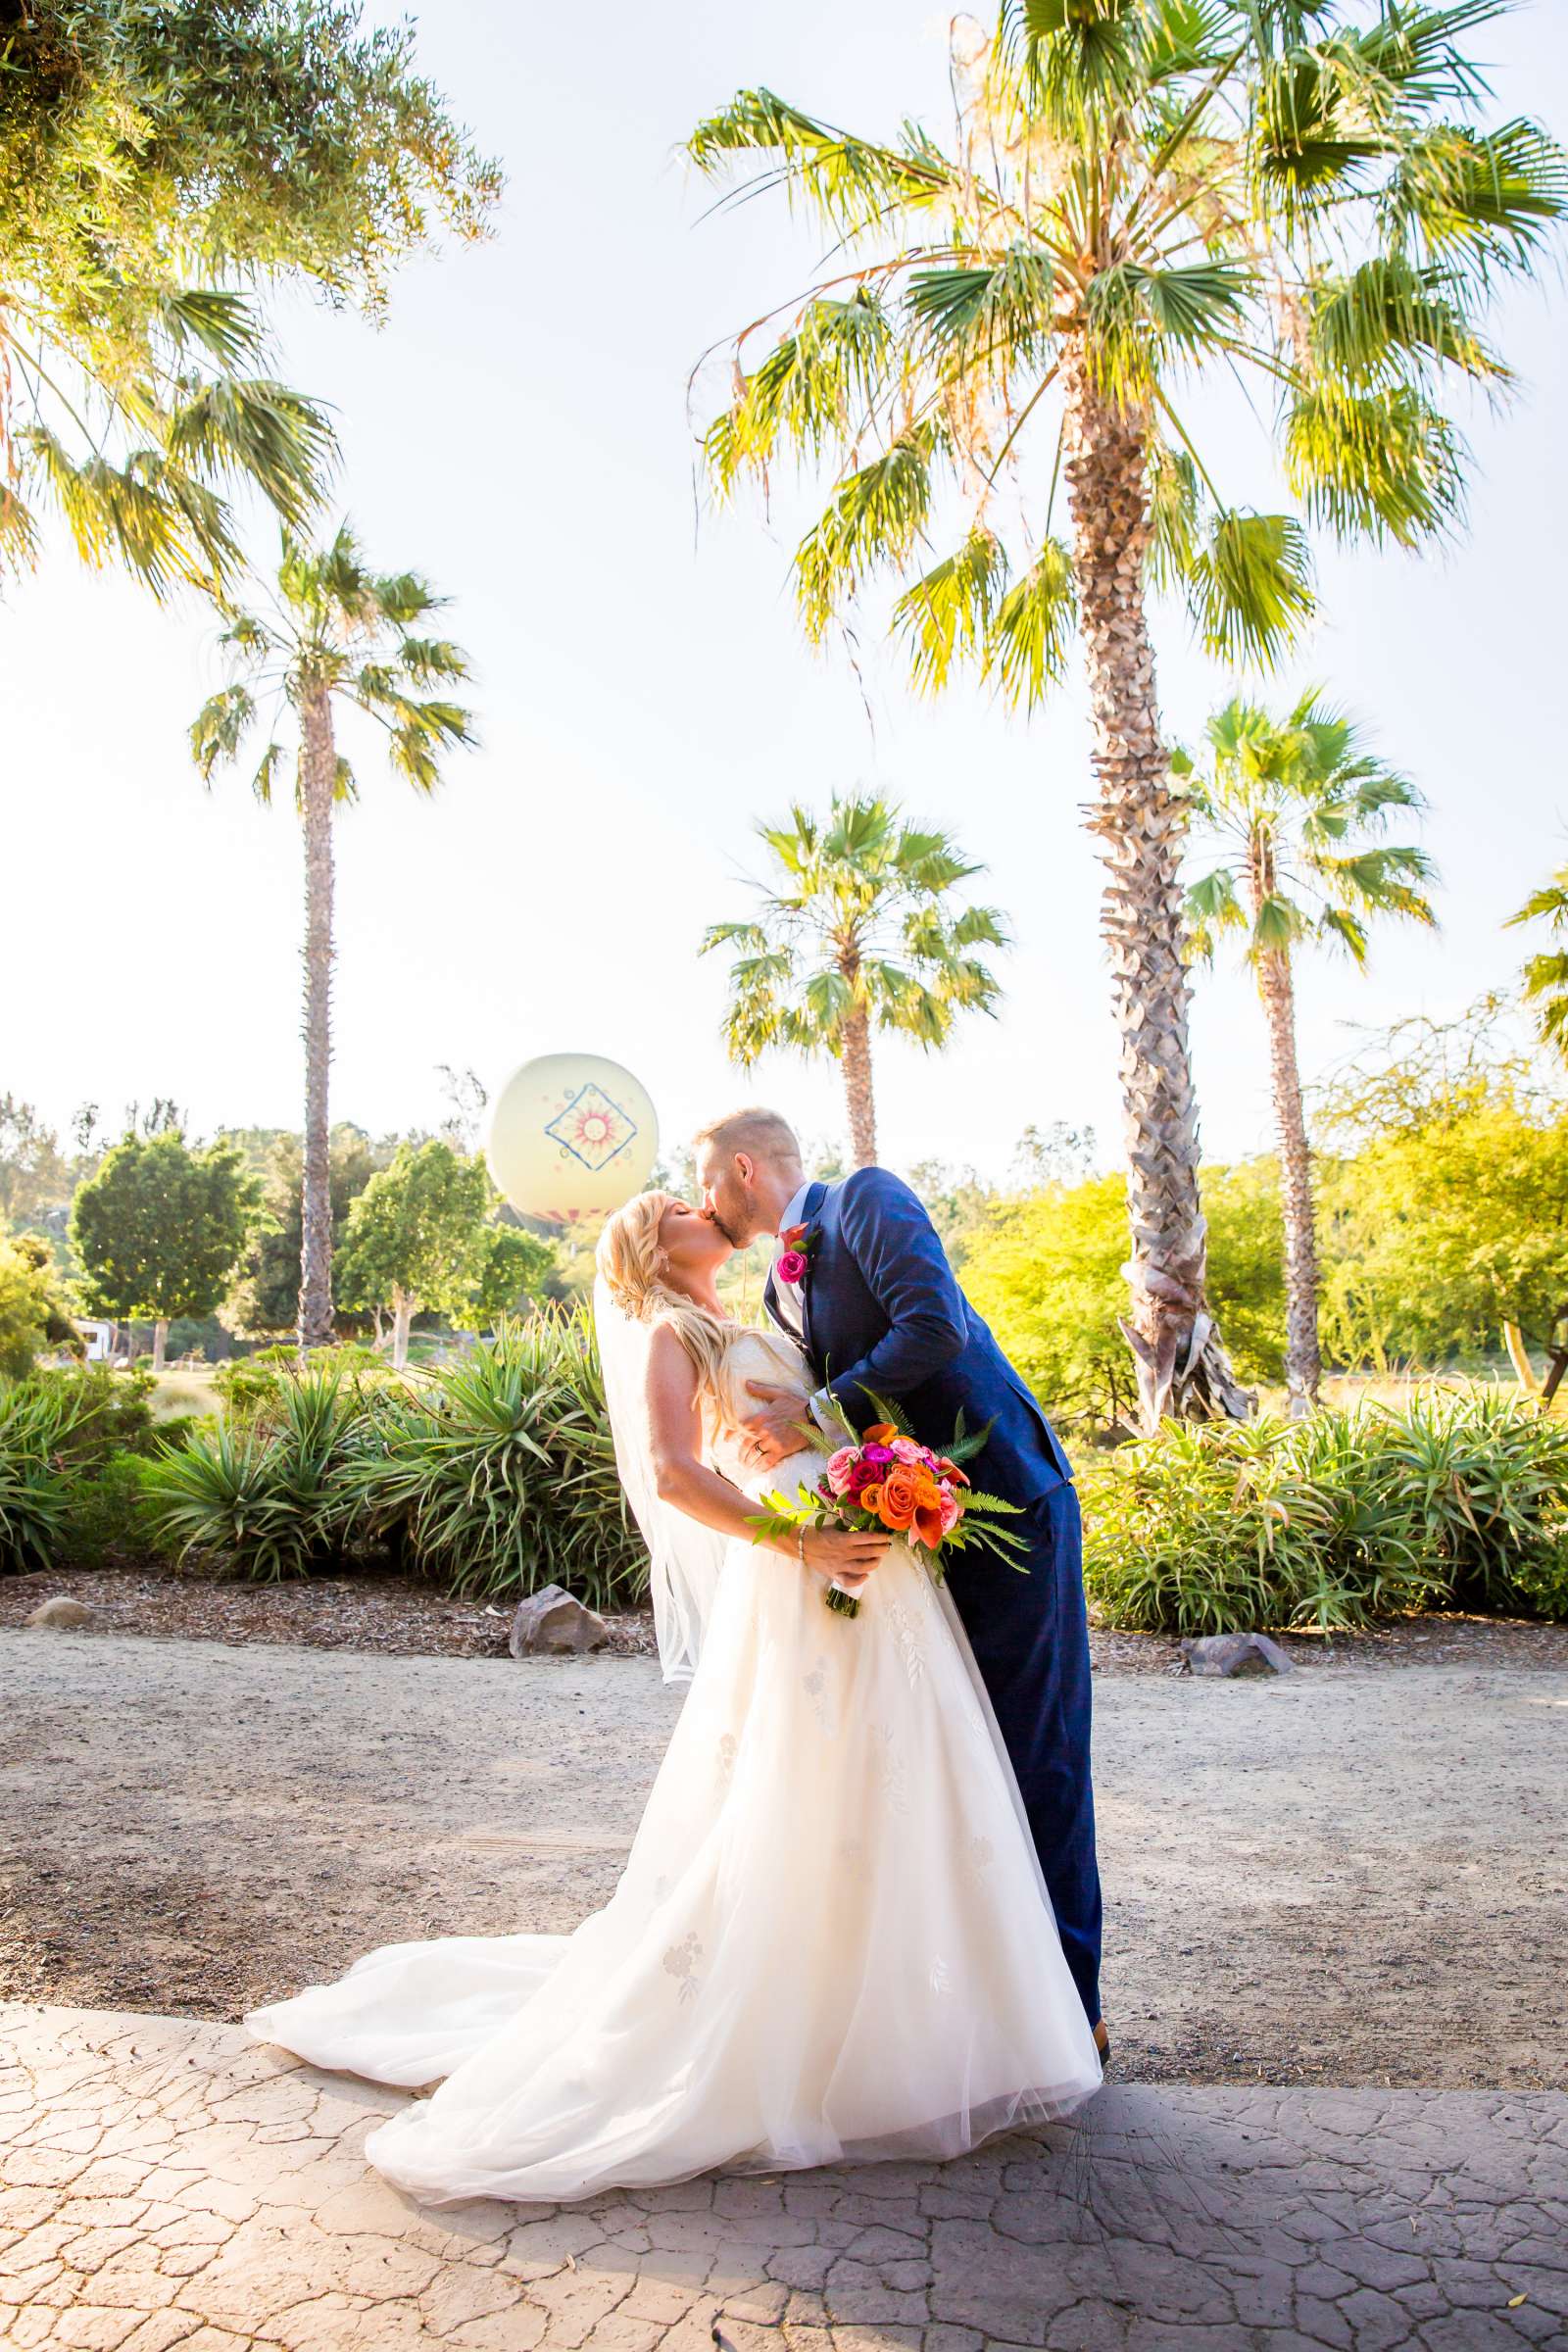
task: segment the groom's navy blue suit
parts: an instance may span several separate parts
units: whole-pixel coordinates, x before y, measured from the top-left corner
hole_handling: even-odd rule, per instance
[[[964,1625],[1017,1777],[1066,1956],[1092,2025],[1100,2021],[1101,1904],[1090,1771],[1091,1688],[1078,1504],[1067,1459],[1045,1414],[957,1286],[937,1233],[915,1194],[892,1174],[873,1166],[835,1184],[810,1186],[804,1202],[809,1267],[801,1295],[803,1337],[817,1377],[861,1429],[877,1418],[872,1396],[898,1400],[919,1440],[939,1448],[952,1441],[960,1409],[969,1430],[992,1424],[986,1446],[965,1467],[975,1486],[1021,1506],[1024,1516],[1005,1522],[1028,1541],[1027,1575],[981,1548],[955,1554],[946,1581]],[[764,1299],[775,1320],[783,1322],[771,1277]]]

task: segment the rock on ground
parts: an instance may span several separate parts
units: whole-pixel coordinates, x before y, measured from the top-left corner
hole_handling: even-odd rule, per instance
[[[24,1622],[29,1627],[78,1628],[92,1622],[93,1612],[86,1604],[70,1596],[58,1595],[44,1600],[28,1614]]]
[[[558,1585],[552,1584],[526,1596],[516,1605],[508,1644],[514,1659],[532,1654],[577,1654],[606,1647],[611,1636],[604,1620]]]

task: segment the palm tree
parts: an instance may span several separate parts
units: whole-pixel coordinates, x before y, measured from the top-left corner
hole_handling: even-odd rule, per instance
[[[257,717],[263,693],[291,712],[297,739],[294,796],[305,838],[304,1034],[306,1057],[299,1347],[328,1345],[332,1339],[329,1074],[333,943],[333,817],[336,805],[358,797],[352,768],[336,748],[334,709],[348,703],[385,728],[390,765],[420,793],[435,790],[443,751],[474,742],[468,711],[427,688],[468,676],[466,657],[449,640],[417,633],[445,603],[417,573],[372,573],[347,521],[327,548],[312,551],[286,535],[270,611],[264,615],[234,612],[221,641],[231,655],[235,675],[203,709],[189,731],[193,753],[205,781],[220,763],[235,760]],[[259,800],[270,803],[284,748],[274,737],[266,746],[252,783]]]
[[[764,89],[747,90],[693,131],[687,153],[702,173],[723,179],[754,158],[731,201],[773,188],[826,225],[831,255],[808,293],[756,319],[727,347],[734,389],[704,440],[716,495],[748,477],[772,485],[786,456],[832,474],[830,503],[796,548],[794,577],[806,632],[818,641],[880,575],[903,586],[890,614],[920,690],[935,691],[964,664],[1027,708],[1062,676],[1077,632],[1090,687],[1103,897],[1128,1146],[1133,1343],[1146,1420],[1248,1411],[1209,1312],[1183,934],[1183,795],[1172,786],[1161,730],[1149,605],[1155,589],[1183,598],[1203,645],[1266,666],[1314,609],[1308,539],[1298,516],[1229,504],[1216,476],[1236,437],[1232,415],[1208,412],[1206,454],[1185,396],[1197,378],[1253,379],[1270,405],[1288,481],[1306,517],[1336,535],[1414,546],[1454,526],[1461,507],[1461,444],[1440,401],[1448,380],[1505,381],[1478,327],[1498,280],[1526,270],[1568,202],[1568,168],[1558,147],[1529,121],[1481,128],[1482,77],[1460,46],[1505,0],[1350,6],[1343,0],[1005,0],[995,38],[957,19],[952,146],[914,124],[885,143],[823,122]]]
[[[1312,689],[1279,721],[1257,704],[1235,698],[1211,717],[1205,732],[1211,760],[1201,775],[1186,753],[1173,757],[1173,770],[1188,778],[1188,806],[1201,828],[1200,852],[1221,857],[1187,892],[1194,956],[1212,963],[1222,935],[1243,934],[1268,1029],[1273,1099],[1282,1170],[1287,1320],[1286,1375],[1293,1412],[1316,1402],[1321,1371],[1318,1332],[1319,1277],[1310,1160],[1298,1057],[1294,956],[1309,940],[1337,946],[1365,966],[1368,921],[1390,914],[1431,925],[1435,912],[1417,885],[1431,880],[1434,868],[1420,848],[1380,842],[1393,810],[1419,810],[1423,802],[1413,786],[1366,751],[1356,728]]]
[[[1539,1035],[1568,1065],[1568,864],[1564,865],[1509,918],[1506,928],[1544,919],[1563,946],[1532,955],[1524,966],[1523,991],[1526,1002],[1536,1005]]]
[[[826,1054],[842,1063],[855,1165],[871,1165],[877,1152],[870,1033],[875,1029],[910,1036],[928,1049],[946,1046],[959,1011],[993,1010],[1000,985],[973,950],[1007,945],[1002,918],[994,908],[971,906],[950,913],[949,894],[982,868],[965,861],[949,836],[904,823],[899,808],[877,797],[833,795],[826,824],[796,804],[787,824],[756,827],[778,868],[777,886],[760,886],[761,907],[754,920],[713,924],[703,937],[702,953],[724,945],[741,951],[732,967],[724,1035],[732,1059],[748,1067],[770,1048],[787,1047],[808,1056]]]

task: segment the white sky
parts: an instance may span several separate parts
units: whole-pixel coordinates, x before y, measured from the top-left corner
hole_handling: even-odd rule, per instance
[[[945,1062],[885,1043],[878,1058],[883,1157],[895,1165],[937,1154],[1002,1173],[1027,1122],[1091,1123],[1115,1158],[1115,1045],[1098,944],[1099,866],[1076,813],[1091,789],[1080,693],[1026,724],[962,685],[937,706],[915,704],[874,639],[861,645],[865,697],[842,652],[818,658],[800,639],[787,589],[788,527],[769,537],[751,509],[694,519],[685,377],[703,347],[808,282],[815,243],[772,202],[710,221],[670,152],[699,115],[759,80],[830,119],[888,133],[908,114],[947,129],[943,18],[886,0],[803,0],[786,12],[699,0],[662,11],[611,0],[587,18],[483,0],[426,0],[419,58],[511,175],[497,239],[406,272],[383,330],[294,303],[283,316],[282,373],[337,405],[347,457],[344,498],[376,563],[424,568],[455,601],[449,626],[474,657],[483,744],[429,805],[364,760],[364,802],[340,823],[335,1113],[377,1130],[433,1122],[442,1111],[436,1064],[473,1065],[490,1086],[530,1054],[578,1047],[629,1062],[654,1094],[668,1138],[752,1090],[818,1137],[843,1128],[837,1071],[765,1063],[750,1089],[721,1057],[722,964],[694,956],[704,923],[746,907],[752,821],[838,784],[874,783],[956,830],[1016,931],[1001,1020],[972,1024]],[[187,759],[183,729],[219,676],[204,613],[163,610],[115,577],[83,577],[60,547],[0,613],[8,860],[0,1081],[63,1123],[77,1103],[172,1095],[196,1126],[297,1123],[300,845],[287,808],[257,809],[240,775],[206,795]],[[1322,555],[1323,626],[1286,682],[1324,679],[1433,802],[1426,838],[1444,872],[1442,936],[1381,939],[1368,979],[1317,964],[1302,973],[1302,1059],[1309,1076],[1348,1050],[1351,1022],[1452,1011],[1516,969],[1523,944],[1498,922],[1564,854],[1568,802],[1560,721],[1568,507],[1562,287],[1556,276],[1506,299],[1496,333],[1525,381],[1508,413],[1469,420],[1477,466],[1469,539],[1444,559]],[[1210,1155],[1268,1146],[1262,1025],[1245,981],[1200,982],[1194,1044]],[[1499,112],[1532,111],[1568,132],[1568,24],[1542,3],[1488,30]],[[1160,629],[1161,691],[1170,729],[1191,734],[1228,686],[1168,617]],[[1244,430],[1226,491],[1277,504]]]

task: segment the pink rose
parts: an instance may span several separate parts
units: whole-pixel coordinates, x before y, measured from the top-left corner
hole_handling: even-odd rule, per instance
[[[896,1457],[888,1446],[874,1443],[865,1445],[861,1449],[863,1461],[883,1468],[892,1463]]]
[[[941,1503],[941,1519],[943,1536],[949,1534],[961,1516],[961,1507],[958,1497],[952,1488],[944,1485]]]
[[[825,1477],[835,1495],[842,1495],[850,1490],[857,1468],[860,1467],[856,1449],[846,1446],[835,1452],[825,1466]]]
[[[774,1270],[777,1280],[796,1287],[803,1281],[808,1270],[808,1261],[804,1253],[796,1250],[789,1250],[782,1252],[776,1260]]]
[[[897,1459],[909,1464],[923,1464],[928,1458],[926,1450],[910,1439],[896,1436],[890,1443],[890,1450]]]

